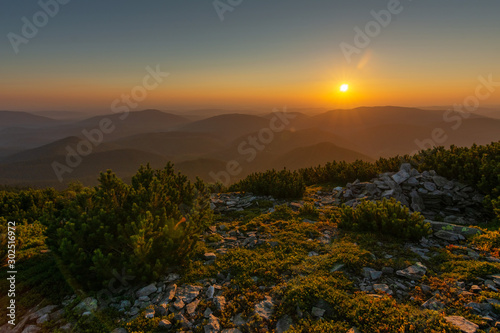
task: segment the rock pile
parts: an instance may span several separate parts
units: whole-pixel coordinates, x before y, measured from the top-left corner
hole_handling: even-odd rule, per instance
[[[446,222],[469,225],[470,224],[477,224],[477,220],[481,218],[483,196],[471,187],[437,175],[435,171],[426,171],[421,173],[406,163],[402,165],[398,173],[384,173],[369,182],[363,182],[357,181],[347,184],[346,188],[337,193],[337,197],[343,200],[348,205],[355,205],[360,199],[379,200],[386,198],[394,198],[415,212],[421,212],[426,218],[431,219],[441,218]]]

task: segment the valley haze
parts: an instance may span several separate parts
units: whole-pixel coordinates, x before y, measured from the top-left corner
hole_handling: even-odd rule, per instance
[[[96,185],[96,174],[111,169],[126,179],[132,176],[140,165],[148,163],[155,167],[160,167],[169,161],[174,162],[178,170],[192,178],[200,177],[207,182],[221,182],[229,185],[254,172],[285,168],[292,170],[338,161],[352,162],[356,160],[373,161],[381,157],[409,154],[436,146],[484,144],[499,140],[500,120],[476,113],[386,106],[382,107],[370,107],[309,113],[305,110],[294,112],[284,108],[265,113],[227,113],[220,111],[218,115],[212,115],[218,110],[208,111],[177,112],[154,110],[135,111],[91,117],[82,120],[57,119],[25,112],[0,111],[0,183],[14,185],[62,188],[72,181],[80,181],[86,185]],[[234,163],[233,175],[227,173],[228,163]]]

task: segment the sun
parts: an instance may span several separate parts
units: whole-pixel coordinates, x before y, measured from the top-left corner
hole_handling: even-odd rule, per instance
[[[347,92],[349,88],[349,85],[347,84],[342,84],[340,87],[340,91],[343,92]]]

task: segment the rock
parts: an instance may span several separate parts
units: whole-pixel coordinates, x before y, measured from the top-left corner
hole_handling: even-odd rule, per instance
[[[477,285],[472,285],[470,289],[470,292],[477,293],[479,293],[483,290]]]
[[[42,330],[41,329],[41,328],[35,325],[28,325],[27,328],[26,326],[22,332],[23,333],[36,333]]]
[[[64,309],[60,309],[60,310],[55,311],[51,313],[50,312],[49,318],[50,316],[50,320],[57,321],[63,317],[65,313],[65,311]]]
[[[382,269],[382,273],[387,275],[388,274],[392,274],[394,273],[394,269],[391,267],[383,267]]]
[[[464,240],[466,238],[465,237],[459,234],[448,231],[442,230],[440,230],[434,233],[435,238],[436,237],[450,242],[456,242],[460,240]]]
[[[433,176],[432,179],[437,186],[439,187],[443,187],[447,186],[449,182],[448,181],[446,178],[439,176]]]
[[[154,318],[155,317],[155,313],[154,309],[146,309],[145,312],[145,318],[150,319]]]
[[[211,313],[212,315],[213,311],[210,309],[212,308],[207,307],[204,312],[203,315],[206,318],[208,318]]]
[[[287,315],[285,315],[279,319],[276,325],[276,333],[283,333],[289,330],[292,325],[293,325],[293,321],[292,318]]]
[[[433,192],[437,190],[437,188],[435,184],[431,182],[426,182],[422,185],[424,185],[424,188],[430,192]]]
[[[334,272],[339,271],[345,266],[343,263],[338,263],[334,265],[330,271],[330,272]]]
[[[50,315],[48,314],[46,314],[37,319],[36,324],[39,325],[40,325],[50,320]]]
[[[449,223],[433,221],[428,219],[424,221],[430,224],[435,233],[436,232],[441,230],[448,231],[459,234],[465,237],[472,236],[478,234],[483,234],[482,230],[476,228],[470,227],[466,227],[461,225],[457,225]]]
[[[163,303],[168,303],[174,299],[176,293],[177,287],[177,285],[175,284],[171,284],[165,291],[165,297],[162,302]]]
[[[388,286],[389,285],[383,284],[374,284],[373,287],[374,290],[386,293],[389,295],[392,295],[392,292]]]
[[[110,333],[127,333],[127,330],[124,328],[116,328]]]
[[[134,316],[138,314],[139,312],[139,308],[135,307],[133,307],[129,310],[128,314],[131,316]]]
[[[309,257],[316,256],[320,255],[318,253],[314,251],[310,251],[308,254]]]
[[[30,314],[30,318],[31,320],[36,319],[45,315],[49,314],[54,311],[57,307],[56,305],[48,305],[37,311],[31,315]]]
[[[139,297],[137,300],[141,302],[146,303],[150,301],[150,298],[147,296],[141,296],[143,297]]]
[[[489,298],[485,300],[490,304],[500,305],[500,301],[496,299]]]
[[[66,324],[60,327],[59,330],[63,332],[72,332],[72,324],[70,323],[66,323]],[[116,332],[112,331],[112,333],[127,333],[126,329],[125,331],[118,331]]]
[[[425,274],[427,270],[427,269],[422,263],[418,262],[414,265],[410,266],[407,268],[403,270],[399,270],[395,273],[399,276],[405,277],[412,280],[418,280],[422,278]]]
[[[421,212],[425,210],[425,204],[422,198],[418,193],[417,191],[413,190],[410,194],[411,202],[411,206],[412,210],[417,212]]]
[[[271,297],[269,296],[265,296],[265,299],[259,303],[257,303],[254,307],[256,313],[261,317],[267,320],[269,320],[274,311],[274,304]]]
[[[496,283],[494,281],[490,280],[486,280],[484,283],[484,284],[487,288],[496,292],[498,292],[498,289],[496,287]],[[473,258],[476,260],[477,260],[477,258]]]
[[[200,300],[199,299],[190,303],[185,307],[186,309],[187,314],[192,315],[195,313],[197,307],[200,302]]]
[[[169,321],[165,319],[161,320],[158,324],[158,328],[161,329],[166,330],[171,328],[172,327],[172,323]]]
[[[393,196],[395,191],[392,189],[388,190],[387,190],[383,192],[381,196],[382,198],[385,197],[389,197]]]
[[[180,275],[176,273],[172,273],[170,274],[165,278],[165,282],[168,283],[175,281],[179,279],[180,279]]]
[[[235,328],[228,328],[230,329],[225,329],[220,332],[222,333],[242,333],[239,329]]]
[[[214,298],[214,303],[216,307],[217,310],[223,312],[226,304],[226,301],[224,296],[217,296],[215,297]]]
[[[348,333],[360,333],[360,332],[356,327],[352,327],[349,331],[346,332]]]
[[[243,318],[241,314],[236,314],[232,319],[233,324],[236,326],[241,326],[246,324],[247,323]]]
[[[192,327],[191,321],[190,323],[182,314],[179,313],[174,316],[174,320],[178,322],[183,328],[187,329],[191,329]]]
[[[205,260],[214,260],[216,259],[216,255],[213,253],[205,253],[204,256]]]
[[[487,303],[482,303],[470,302],[465,306],[468,308],[472,309],[477,314],[488,313],[488,312],[493,310],[493,306],[491,304]]]
[[[433,297],[429,299],[421,305],[423,306],[421,307],[431,310],[439,310],[445,307],[445,306],[442,302],[438,300],[436,296],[433,296]]]
[[[199,294],[203,287],[199,286],[191,285],[181,287],[177,288],[177,290],[176,297],[180,299],[186,304],[187,304],[193,301]]]
[[[405,170],[400,170],[400,171],[392,176],[392,179],[398,184],[400,184],[404,182],[410,178],[410,174]]]
[[[184,308],[185,304],[183,300],[179,298],[178,297],[174,303],[173,302],[173,307],[177,310],[182,310],[180,309]]]
[[[209,286],[207,290],[206,295],[208,299],[212,299],[214,296],[215,289],[214,286]]]
[[[404,171],[408,173],[412,173],[413,168],[412,167],[410,163],[402,163],[400,167],[400,171]]]
[[[166,316],[168,314],[168,310],[167,310],[166,306],[160,305],[161,306],[156,305],[154,306],[155,316],[159,317]]]
[[[220,330],[220,326],[219,319],[213,315],[211,314],[208,319],[208,324],[204,326],[204,332],[207,333],[212,333],[219,332]]]
[[[119,307],[122,308],[129,308],[131,306],[131,302],[128,300],[123,300],[122,302],[121,300]]]
[[[149,285],[140,289],[136,292],[136,297],[139,298],[144,296],[148,296],[157,291],[156,285],[153,283]]]
[[[449,323],[461,330],[462,332],[467,333],[475,333],[479,328],[479,326],[467,320],[463,317],[459,316],[449,316],[444,319]]]
[[[325,310],[317,307],[313,307],[311,311],[312,315],[319,318],[323,317],[323,316],[325,312]]]
[[[76,306],[73,310],[78,313],[83,314],[85,312],[91,311],[96,311],[98,307],[98,303],[96,299],[89,297],[87,297]]]
[[[452,222],[467,224],[474,224],[482,215],[481,201],[484,197],[471,188],[459,186],[457,182],[440,177],[434,172],[425,172],[421,174],[416,170],[405,166],[396,173],[385,173],[380,175],[371,182],[364,183],[357,181],[351,184],[347,184],[346,189],[337,193],[336,198],[344,199],[344,203],[349,206],[355,206],[362,197],[371,200],[379,200],[391,197],[396,199],[413,211],[421,212],[426,218],[434,218],[444,213],[451,213],[455,216]]]
[[[363,273],[364,277],[371,280],[375,280],[379,279],[382,275],[382,271],[377,271],[374,269],[368,267],[364,267],[363,269]]]

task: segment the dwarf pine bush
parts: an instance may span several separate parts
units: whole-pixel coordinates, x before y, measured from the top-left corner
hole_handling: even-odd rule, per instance
[[[297,172],[286,170],[277,171],[273,169],[262,173],[254,173],[248,176],[244,179],[230,187],[230,191],[243,191],[250,192],[257,195],[270,195],[276,198],[298,198],[302,197],[306,189],[305,183],[301,175]]]
[[[382,201],[363,201],[355,208],[344,205],[341,209],[340,218],[338,222],[339,227],[347,230],[375,232],[389,235],[408,240],[417,240],[424,236],[427,236],[430,232],[430,225],[424,222],[424,217],[418,213],[410,213],[408,208],[404,206],[393,198],[389,200],[384,198]]]
[[[184,175],[174,173],[173,167],[169,164],[162,170],[153,170],[149,166],[141,167],[133,178],[131,186],[125,183],[110,171],[101,174],[98,187],[81,191],[70,204],[49,222],[49,235],[48,244],[59,257],[67,269],[78,282],[89,287],[97,287],[123,272],[136,277],[137,281],[155,279],[165,272],[169,265],[178,264],[192,253],[199,236],[212,221],[212,212],[209,206],[209,194],[204,184],[200,181],[191,184]]]

